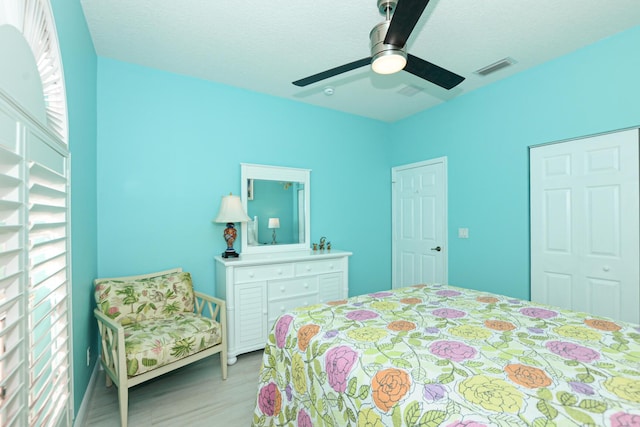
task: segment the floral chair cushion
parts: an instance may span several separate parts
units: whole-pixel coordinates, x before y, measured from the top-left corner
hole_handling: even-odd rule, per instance
[[[152,319],[165,319],[169,316],[180,313],[189,313],[194,311],[194,296],[191,275],[187,272],[178,272],[149,278],[130,280],[105,279],[95,284],[95,298],[98,308],[106,315],[124,326]]]
[[[220,343],[222,338],[221,327],[219,323],[205,317],[199,316],[193,313],[180,313],[160,319],[154,319],[125,325],[125,348],[127,368],[127,373],[129,377],[135,376],[183,358]]]

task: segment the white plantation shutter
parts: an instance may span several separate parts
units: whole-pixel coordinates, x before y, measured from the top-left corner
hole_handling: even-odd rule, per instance
[[[30,335],[29,380],[30,394],[29,403],[30,425],[50,425],[51,420],[56,420],[68,405],[70,386],[70,365],[69,361],[70,347],[68,281],[68,224],[67,181],[64,173],[58,173],[37,162],[29,162],[29,217],[28,224],[29,274],[29,327]]]
[[[68,154],[64,145],[55,134],[41,127],[3,97],[0,94],[0,223],[0,426],[51,426],[71,424],[71,382],[70,267]]]
[[[72,403],[70,283],[69,188],[68,122],[62,64],[54,21],[49,0],[0,0],[0,25],[11,25],[20,31],[30,47],[40,76],[46,113],[46,128],[34,120],[0,90],[0,426],[7,427],[71,425]]]
[[[13,136],[4,132],[0,134],[0,189],[2,197],[0,201],[0,404],[0,425],[7,426],[24,424],[25,420],[26,397],[24,392],[26,349],[24,342],[27,329],[25,312],[26,304],[26,276],[24,272],[24,243],[23,174],[20,168],[24,162],[22,158],[14,152],[3,147],[1,143],[7,143],[6,138]],[[2,126],[2,131],[8,131]]]

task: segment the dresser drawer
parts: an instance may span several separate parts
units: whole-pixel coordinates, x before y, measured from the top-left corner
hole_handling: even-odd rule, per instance
[[[330,259],[326,260],[302,262],[295,263],[295,276],[313,275],[332,272],[341,271],[342,266],[341,259]]]
[[[242,283],[268,280],[293,277],[294,268],[292,264],[275,264],[271,265],[241,267],[235,268],[235,283]]]
[[[281,299],[311,294],[318,294],[318,278],[313,276],[310,277],[298,278],[286,280],[278,280],[270,281],[267,286],[268,286],[267,293],[269,301],[276,299]]]
[[[317,303],[318,294],[310,294],[281,300],[273,301],[270,300],[268,304],[269,324],[272,325],[272,322],[279,316],[298,307],[312,305]]]

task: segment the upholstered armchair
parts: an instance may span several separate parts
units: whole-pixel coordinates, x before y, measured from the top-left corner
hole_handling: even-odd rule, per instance
[[[194,291],[190,274],[178,268],[144,275],[114,278],[96,279],[94,283],[97,307],[94,311],[101,338],[101,363],[106,373],[106,383],[109,388],[113,382],[117,387],[122,427],[127,427],[128,389],[143,382],[214,354],[220,353],[222,379],[227,378],[226,314],[225,301]]]

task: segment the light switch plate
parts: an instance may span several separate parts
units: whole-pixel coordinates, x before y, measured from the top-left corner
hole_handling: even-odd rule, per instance
[[[458,231],[458,237],[461,238],[465,238],[463,239],[469,238],[469,229],[467,228],[459,228]]]

